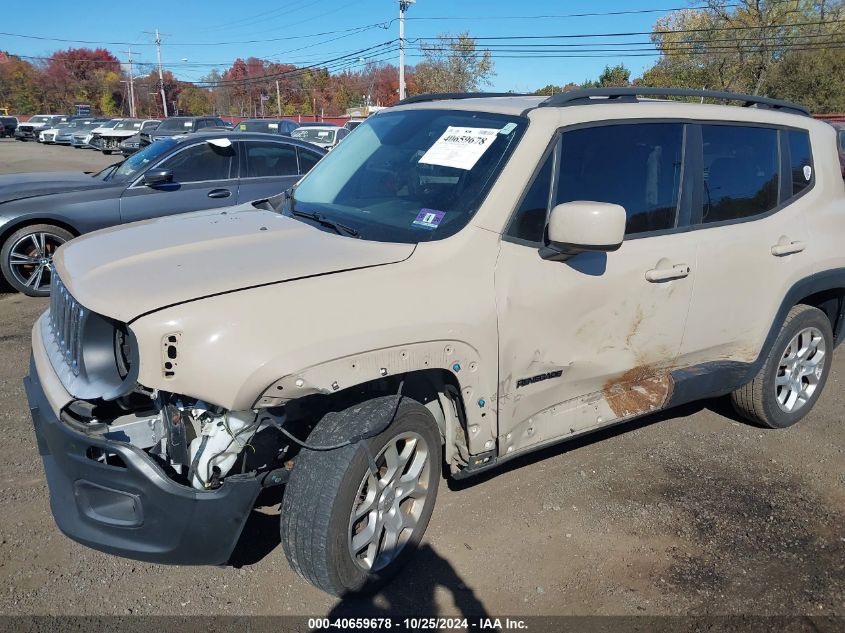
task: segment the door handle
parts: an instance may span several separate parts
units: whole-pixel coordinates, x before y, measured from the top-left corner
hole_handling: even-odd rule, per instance
[[[654,283],[664,282],[688,277],[691,271],[690,265],[682,264],[678,264],[665,268],[657,268],[647,271],[645,275],[647,281]]]
[[[781,257],[803,252],[806,248],[806,243],[799,241],[784,241],[772,246],[771,250],[772,256]]]
[[[213,189],[208,193],[208,197],[211,198],[218,199],[227,198],[231,196],[231,191],[227,189]]]

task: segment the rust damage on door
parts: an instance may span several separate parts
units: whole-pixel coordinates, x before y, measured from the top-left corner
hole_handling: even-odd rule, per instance
[[[627,371],[619,377],[609,380],[605,385],[602,391],[604,397],[614,414],[619,418],[625,418],[658,410],[664,407],[671,397],[674,387],[674,381],[669,370],[664,368],[658,368],[652,365],[640,365]]]

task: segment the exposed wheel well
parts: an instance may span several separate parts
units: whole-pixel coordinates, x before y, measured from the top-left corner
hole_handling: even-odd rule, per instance
[[[356,404],[376,397],[398,393],[401,383],[403,395],[419,402],[431,412],[439,428],[444,446],[444,459],[454,472],[466,465],[468,458],[466,412],[460,386],[454,374],[444,369],[426,369],[384,377],[350,387],[331,394],[310,395],[287,403],[286,407],[291,423],[304,426],[303,430],[309,433],[314,424],[330,411],[340,411]]]
[[[845,288],[836,288],[823,291],[807,296],[796,303],[803,304],[815,307],[823,311],[829,317],[833,330],[836,343],[842,342],[843,332],[843,325],[845,325]]]

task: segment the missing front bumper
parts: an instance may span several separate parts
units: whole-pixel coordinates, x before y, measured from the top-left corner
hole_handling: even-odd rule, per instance
[[[238,475],[227,478],[221,487],[212,491],[195,490],[172,481],[145,452],[128,444],[88,436],[70,429],[53,413],[42,388],[34,363],[30,362],[30,375],[24,381],[40,453],[42,457],[50,491],[50,502],[55,521],[62,532],[74,540],[95,549],[133,559],[167,564],[218,565],[228,561],[261,488],[258,478],[251,475]],[[108,464],[91,457],[103,454],[112,456]]]

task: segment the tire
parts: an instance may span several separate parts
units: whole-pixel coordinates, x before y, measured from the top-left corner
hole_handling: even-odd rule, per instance
[[[44,297],[49,295],[52,266],[52,256],[57,247],[75,237],[70,232],[62,228],[47,224],[38,224],[22,227],[7,238],[0,249],[0,272],[11,287],[24,294],[35,297]],[[25,256],[33,259],[32,263],[22,263]]]
[[[441,473],[442,454],[440,433],[430,412],[416,401],[403,397],[396,409],[396,395],[371,400],[338,413],[330,413],[320,421],[308,438],[310,445],[329,445],[341,443],[343,439],[379,426],[396,410],[394,421],[386,430],[372,438],[332,451],[301,450],[284,494],[281,512],[281,539],[287,559],[293,569],[308,582],[335,596],[374,592],[389,580],[414,553],[428,524],[434,506]],[[386,465],[393,446],[399,458],[409,450],[403,467],[392,471],[415,481],[414,488],[420,496],[411,498],[400,486],[411,486],[411,481],[393,480]],[[387,528],[392,518],[407,517],[410,511],[416,519],[415,527],[408,529],[402,521],[393,524],[399,546],[389,550]],[[375,543],[374,553],[365,545],[358,556],[353,557],[353,534],[364,543]],[[379,468],[379,483],[370,475],[368,449]],[[353,520],[354,509],[362,510],[365,502],[370,509]],[[371,524],[375,538],[367,538]]]
[[[765,427],[776,429],[787,428],[797,423],[810,412],[823,391],[831,368],[834,345],[834,338],[830,320],[823,311],[807,305],[797,305],[791,309],[771,350],[759,372],[753,380],[732,394],[732,402],[737,412],[750,421]]]

